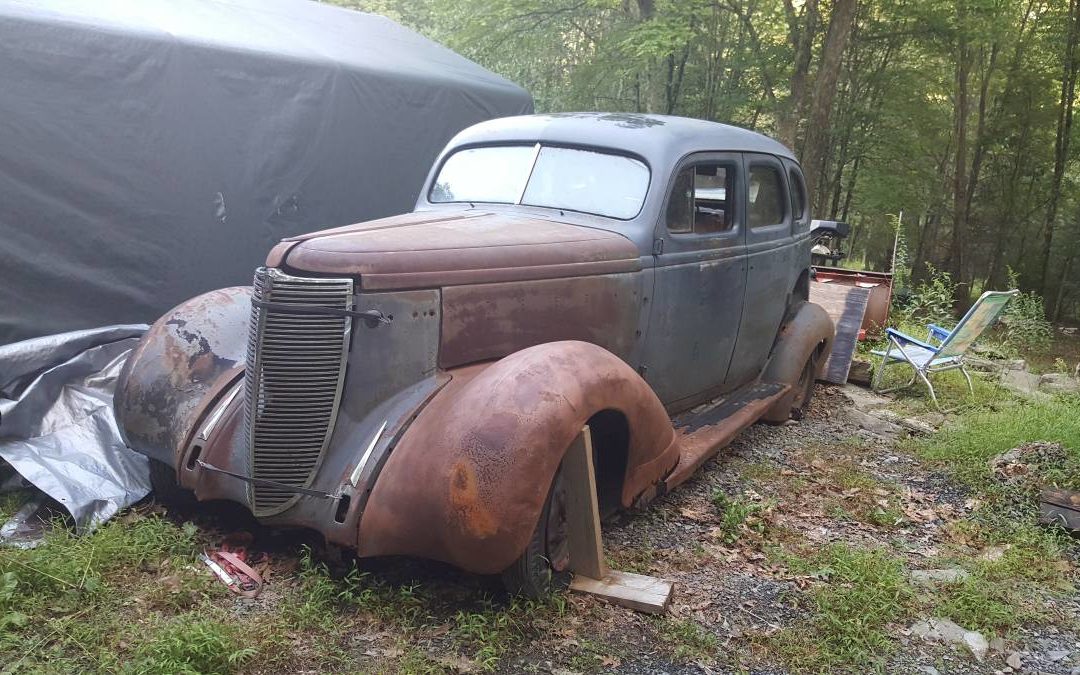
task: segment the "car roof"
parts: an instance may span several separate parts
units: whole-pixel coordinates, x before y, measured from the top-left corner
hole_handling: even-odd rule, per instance
[[[459,133],[448,145],[448,150],[467,145],[518,142],[535,142],[610,148],[637,154],[654,167],[672,165],[689,153],[704,151],[727,152],[754,152],[774,155],[797,161],[792,151],[774,139],[746,129],[716,122],[673,116],[631,113],[579,112],[526,115],[500,118],[476,124]]]

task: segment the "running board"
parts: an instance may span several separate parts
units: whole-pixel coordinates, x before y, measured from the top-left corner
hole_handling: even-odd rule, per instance
[[[704,463],[718,454],[720,449],[729,444],[738,433],[755,422],[791,389],[788,384],[756,383],[706,407],[681,416],[674,420],[676,431],[682,434],[678,441],[680,448],[680,457],[677,465],[664,481],[665,489],[669,491],[684,482]]]

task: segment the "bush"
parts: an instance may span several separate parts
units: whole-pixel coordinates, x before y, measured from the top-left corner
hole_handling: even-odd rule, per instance
[[[955,284],[948,273],[939,270],[927,263],[929,275],[927,279],[912,287],[908,300],[900,310],[902,317],[910,322],[943,324],[949,326],[954,322],[953,303]]]
[[[1006,308],[1002,321],[1006,325],[1005,340],[1007,345],[1018,350],[1043,352],[1050,348],[1053,336],[1053,329],[1051,323],[1045,319],[1044,299],[1031,290],[1020,294],[1013,299]],[[1016,288],[1020,285],[1016,273],[1010,269],[1008,275],[1009,288]]]

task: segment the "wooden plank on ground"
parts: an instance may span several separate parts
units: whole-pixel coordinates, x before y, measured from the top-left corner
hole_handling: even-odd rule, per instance
[[[659,614],[665,612],[670,603],[674,587],[673,582],[659,578],[612,570],[603,581],[583,576],[575,576],[570,587],[574,591],[596,595],[610,602],[651,614]]]
[[[576,575],[582,575],[602,580],[608,573],[603,554],[593,459],[593,453],[590,430],[586,424],[564,456],[562,469],[567,501],[569,550],[572,570]]]
[[[1080,492],[1058,489],[1044,489],[1040,496],[1040,523],[1057,525],[1076,533],[1080,533]]]
[[[844,285],[834,282],[823,282],[813,281],[810,285],[810,301],[820,305],[833,320],[836,330],[836,336],[822,376],[823,380],[837,384],[846,383],[850,366],[856,350],[859,332],[870,296],[871,289]]]

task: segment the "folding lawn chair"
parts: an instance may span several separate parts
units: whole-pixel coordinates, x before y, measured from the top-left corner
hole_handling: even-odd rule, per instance
[[[970,392],[974,393],[971,377],[965,368],[963,358],[967,350],[997,319],[1008,303],[1020,291],[1012,290],[1006,292],[992,291],[984,292],[951,331],[932,324],[928,324],[928,335],[926,341],[918,340],[892,328],[887,328],[888,345],[885,351],[875,350],[871,353],[882,356],[881,364],[875,370],[872,387],[875,392],[884,393],[912,385],[917,377],[928,387],[934,406],[939,407],[935,391],[929,377],[934,373],[959,369],[966,379]],[[904,385],[887,389],[880,389],[882,378],[886,366],[906,362],[914,371],[910,380]]]

